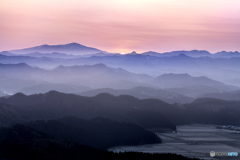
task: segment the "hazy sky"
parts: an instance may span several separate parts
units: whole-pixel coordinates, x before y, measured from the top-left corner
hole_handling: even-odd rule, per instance
[[[194,49],[207,50],[211,52],[215,52],[224,50],[229,51],[240,51],[240,0],[0,0],[0,51],[7,50],[30,47],[45,44],[62,44],[76,42],[88,46],[111,52],[130,52],[134,50],[138,52],[142,52],[151,50],[161,52],[176,50],[190,50]]]

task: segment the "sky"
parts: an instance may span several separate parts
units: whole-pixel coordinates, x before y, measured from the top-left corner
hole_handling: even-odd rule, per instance
[[[0,51],[25,48],[46,44],[53,45],[76,42],[86,46],[93,47],[110,52],[126,53],[134,51],[139,53],[149,51],[164,52],[178,50],[207,50],[213,53],[220,51],[240,51],[240,0],[0,0]]]

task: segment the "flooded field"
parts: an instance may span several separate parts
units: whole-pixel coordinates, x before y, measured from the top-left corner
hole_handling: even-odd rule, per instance
[[[240,156],[234,157],[221,156],[210,157],[210,151],[219,152],[236,152],[240,153],[240,134],[229,134],[232,133],[228,130],[220,129],[216,129],[216,125],[209,125],[196,124],[192,125],[177,126],[177,133],[156,133],[164,142],[160,144],[143,145],[139,146],[121,146],[108,149],[113,152],[128,151],[144,152],[151,153],[173,153],[180,154],[184,156],[193,158],[194,157],[201,159],[210,159],[231,160],[240,159]]]

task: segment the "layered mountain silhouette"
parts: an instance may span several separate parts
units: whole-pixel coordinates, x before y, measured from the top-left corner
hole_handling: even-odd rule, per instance
[[[0,52],[1,55],[13,56],[15,54],[24,54],[27,56],[38,57],[42,57],[63,58],[68,58],[72,57],[72,59],[74,55],[78,55],[93,54],[99,55],[99,53],[102,55],[106,55],[103,53],[108,53],[95,48],[85,46],[81,44],[73,42],[73,43],[58,45],[50,45],[46,44],[34,47],[27,48]],[[160,53],[159,52],[151,51],[140,53],[140,54],[149,56],[164,57],[170,57],[177,56],[181,54],[184,54],[190,57],[196,57],[194,58],[204,57],[223,58],[240,57],[240,53],[238,51],[232,52],[233,51],[226,52],[228,51],[223,51],[215,53],[211,53],[205,50],[189,50],[191,51],[183,50],[179,50],[181,51],[176,51]],[[129,55],[136,55],[138,54],[134,51],[128,54]],[[115,54],[119,56],[121,54]]]
[[[85,91],[91,90],[92,88],[82,85],[73,85],[58,83],[40,82],[40,83],[30,86],[23,88],[17,91],[28,95],[42,93],[44,93],[48,92],[52,90],[54,90],[65,93],[77,93]]]
[[[232,125],[240,126],[240,91],[240,55],[239,51],[231,52],[224,51],[213,53],[204,50],[176,51],[161,53],[151,51],[140,54],[134,51],[128,54],[110,53],[76,43],[60,45],[43,45],[29,48],[0,52],[0,159],[125,159],[131,157],[131,159],[167,159],[171,156],[177,159],[182,157],[169,155],[165,156],[134,153],[113,153],[105,151],[107,148],[122,145],[135,145],[151,143],[160,143],[161,139],[149,131],[168,132],[177,131],[175,126],[199,123],[203,124]]]
[[[14,56],[15,55],[7,51],[2,51],[1,53],[0,51],[0,55],[10,56]]]
[[[194,58],[205,57],[222,58],[229,58],[236,57],[240,57],[240,53],[238,51],[232,52],[223,51],[215,53],[211,53],[205,50],[195,50],[187,51],[184,50],[180,51],[176,51],[160,53],[152,51],[150,51],[142,53],[143,55],[147,55],[159,57],[170,57],[177,56],[181,54],[184,54],[190,57],[196,57]]]
[[[145,128],[154,128],[152,127],[169,128],[174,130],[176,129],[174,124],[164,116],[169,112],[174,110],[174,107],[162,101],[158,100],[152,104],[152,108],[158,108],[159,110],[157,113],[152,110],[149,110],[149,106],[150,108],[152,103],[148,104],[147,100],[140,100],[135,98],[131,96],[121,96],[117,97],[107,94],[101,94],[91,98],[87,97],[78,96],[73,94],[69,94],[61,93],[55,91],[51,91],[44,94],[38,94],[27,96],[21,93],[18,93],[12,96],[0,98],[0,104],[8,104],[13,106],[17,106],[20,111],[18,112],[24,112],[21,115],[25,116],[26,118],[20,121],[25,121],[47,119],[52,119],[61,118],[67,116],[71,116],[88,119],[93,118],[99,117],[103,117],[111,119],[122,122],[130,122],[141,126]],[[2,108],[5,113],[6,108]],[[15,117],[19,115],[17,111]],[[12,111],[11,114],[15,114]],[[159,111],[162,110],[162,113]]]
[[[223,58],[240,57],[240,53],[237,51],[233,52],[229,52],[223,51],[222,52],[218,52],[214,54],[214,57]]]
[[[208,93],[217,92],[228,91],[232,91],[236,89],[236,87],[219,82],[208,78],[204,76],[199,77],[195,77],[191,76],[188,74],[164,74],[154,79],[153,82],[154,84],[166,89],[166,90],[192,97],[198,97],[204,94]]]
[[[112,54],[105,52],[98,51],[95,53],[90,53],[84,56],[74,55],[70,52],[60,51],[61,50],[68,50],[65,48],[73,48],[69,51],[76,51],[81,48],[82,45],[74,43],[63,45],[57,45],[53,46],[49,45],[40,46],[40,48],[52,48],[47,52],[42,52],[34,50],[29,50],[32,52],[27,52],[23,51],[21,55],[19,54],[14,54],[9,51],[5,51],[0,53],[0,63],[8,64],[25,63],[29,65],[38,67],[46,69],[50,69],[55,68],[60,65],[66,66],[83,65],[90,65],[102,63],[110,67],[117,68],[121,68],[130,72],[142,74],[147,74],[153,76],[158,76],[162,74],[171,73],[187,73],[194,76],[204,76],[226,83],[234,85],[240,86],[239,82],[235,82],[236,79],[240,79],[240,61],[239,52],[228,52],[224,51],[213,54],[203,50],[181,51],[176,51],[164,53],[158,53],[152,51],[140,54],[135,54],[137,53],[123,55],[119,54]]]
[[[99,90],[89,92],[91,97],[91,92],[101,93],[99,91],[104,91],[103,88],[109,88],[113,90],[106,93],[111,93],[115,95],[126,94],[141,98],[157,98],[170,103],[186,103],[190,102],[195,98],[200,97],[205,94],[219,92],[229,92],[239,90],[239,88],[235,86],[227,85],[221,82],[216,81],[206,77],[207,76],[194,77],[187,74],[173,74],[175,73],[161,75],[155,78],[145,74],[138,74],[130,72],[120,68],[115,68],[109,67],[103,64],[87,65],[63,66],[59,66],[50,70],[38,68],[39,67],[32,67],[24,63],[18,64],[0,64],[0,87],[3,92],[13,94],[19,92],[27,94],[45,93],[51,90],[68,93],[78,93],[95,89],[101,89]]]
[[[204,50],[195,50],[187,51],[184,50],[180,51],[176,51],[168,52],[160,53],[151,51],[142,53],[144,55],[149,55],[163,57],[170,57],[177,56],[181,54],[184,54],[191,57],[210,57],[213,55],[209,52]]]
[[[181,94],[180,94],[166,90],[161,89],[157,89],[149,87],[134,87],[136,88],[128,89],[123,89],[119,90],[108,88],[97,89],[83,92],[81,93],[79,93],[79,95],[92,97],[97,95],[101,93],[108,93],[116,96],[123,95],[130,95],[135,97],[141,99],[155,98],[166,102],[169,103],[189,103],[193,101],[194,99],[195,98],[188,97]]]
[[[69,54],[55,52],[49,53],[44,53],[36,52],[32,52],[34,53],[24,54],[22,55],[25,56],[40,58],[52,58],[63,59],[76,58],[81,57],[81,56]]]
[[[110,68],[103,64],[90,65],[78,66],[60,66],[51,70],[47,70],[38,68],[31,67],[26,64],[2,64],[2,66],[0,69],[0,73],[4,76],[0,78],[0,82],[2,78],[2,86],[4,90],[7,90],[7,86],[11,87],[10,91],[12,92],[14,87],[9,86],[11,85],[18,86],[15,91],[23,91],[27,89],[22,90],[17,88],[24,88],[29,87],[36,88],[40,84],[46,88],[53,89],[57,89],[56,85],[60,86],[61,85],[77,85],[79,89],[75,90],[80,93],[81,91],[80,87],[86,86],[90,86],[93,88],[101,88],[105,87],[122,88],[130,88],[143,85],[144,86],[151,86],[151,84],[147,83],[151,78],[150,76],[141,74],[135,74],[127,71],[120,68]],[[47,85],[50,86],[52,83],[52,87],[47,87]],[[23,83],[25,79],[26,83]],[[13,83],[14,80],[16,84]],[[54,82],[56,84],[54,87]],[[71,93],[75,93],[74,91]]]
[[[224,86],[224,84],[223,83],[212,80],[204,76],[198,77],[193,77],[188,74],[175,74],[169,73],[171,74],[165,74],[161,75],[156,78],[155,78],[154,82],[164,88],[171,88],[182,87],[198,85],[213,86],[218,86],[216,87]]]
[[[228,100],[236,101],[240,101],[240,90],[236,91],[229,92],[225,92],[217,93],[219,92],[215,93],[217,92],[213,93],[209,93],[201,96],[202,97],[206,97],[219,99]]]
[[[164,131],[164,129],[171,130],[175,130],[177,125],[191,124],[194,123],[232,125],[240,125],[240,116],[239,118],[240,110],[239,101],[231,101],[209,98],[203,98],[197,99],[191,103],[183,104],[176,103],[172,105],[169,104],[157,99],[138,99],[132,96],[125,95],[115,96],[108,94],[100,94],[94,97],[85,97],[72,94],[66,94],[53,91],[46,93],[27,96],[21,93],[18,93],[12,96],[0,98],[0,114],[1,126],[8,126],[19,123],[29,122],[35,120],[46,120],[57,119],[69,116],[85,119],[90,119],[100,117],[111,119],[120,122],[124,122],[133,123],[147,129],[158,128],[159,131]]]
[[[101,50],[89,47],[76,43],[68,43],[70,44],[60,45],[47,45],[47,44],[30,48],[15,50],[8,51],[11,53],[16,54],[25,54],[37,52],[44,53],[50,53],[55,52],[71,54],[81,55],[82,54],[93,54],[97,53],[102,52]]]

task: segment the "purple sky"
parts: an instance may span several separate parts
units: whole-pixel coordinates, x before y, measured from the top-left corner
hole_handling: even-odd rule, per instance
[[[45,44],[62,44],[76,42],[88,46],[111,52],[130,52],[134,50],[138,52],[151,51],[163,52],[175,50],[191,50],[195,49],[202,50],[207,50],[213,53],[221,50],[232,51],[240,51],[240,0],[20,0],[1,0],[0,11],[0,51],[30,47]]]

